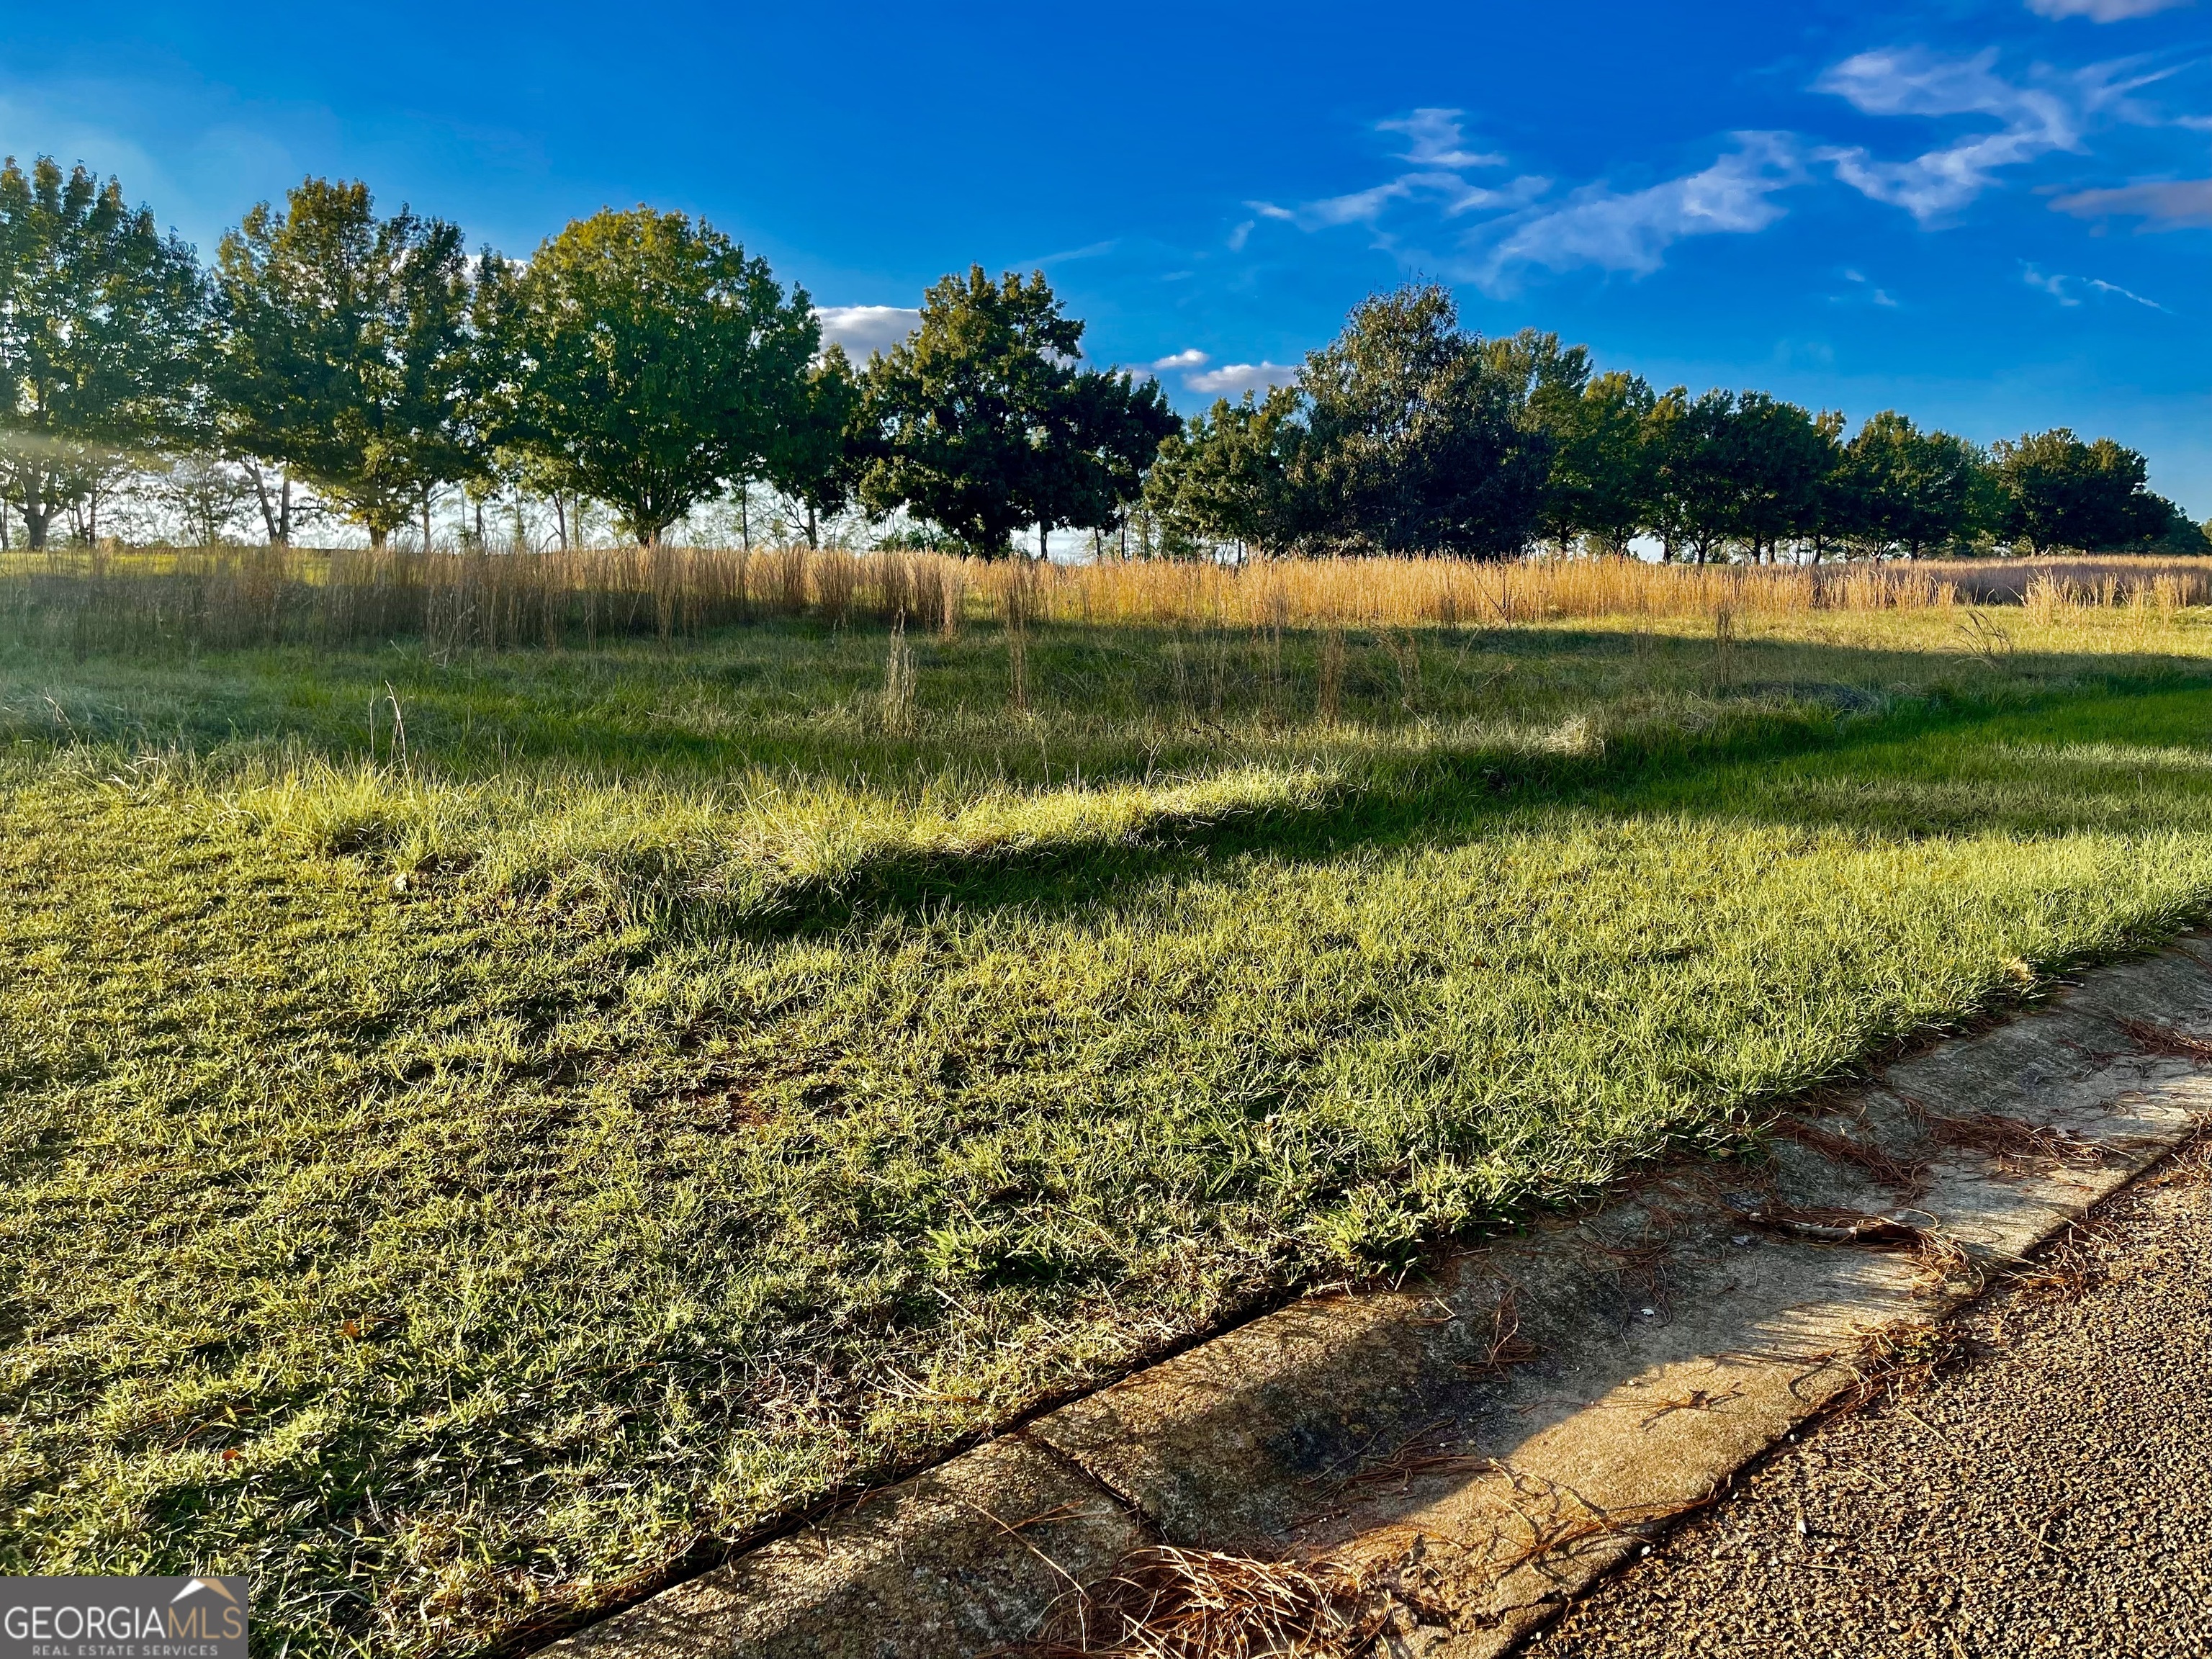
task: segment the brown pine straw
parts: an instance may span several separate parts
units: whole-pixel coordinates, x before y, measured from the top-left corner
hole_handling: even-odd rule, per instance
[[[2199,1064],[2212,1063],[2212,1042],[2154,1022],[2124,1018],[2117,1022],[2120,1029],[2146,1053],[2160,1056],[2190,1060]]]
[[[2109,1148],[2074,1137],[2061,1130],[2000,1114],[1979,1114],[1968,1116],[1936,1118],[1930,1121],[1930,1130],[1939,1145],[1977,1151],[1992,1158],[2005,1174],[2055,1167],[2088,1169],[2102,1164]]]
[[[1773,1132],[1838,1163],[1849,1164],[1862,1170],[1876,1181],[1903,1195],[1917,1194],[1925,1184],[1926,1170],[1923,1164],[1905,1162],[1880,1145],[1822,1129],[1809,1121],[1786,1118],[1776,1121]]]
[[[1219,1553],[1158,1545],[1126,1557],[1110,1579],[1061,1599],[1039,1638],[1015,1650],[1025,1659],[1357,1659],[1372,1650],[1389,1617],[1389,1603],[1364,1572],[1334,1561],[1260,1560]]]

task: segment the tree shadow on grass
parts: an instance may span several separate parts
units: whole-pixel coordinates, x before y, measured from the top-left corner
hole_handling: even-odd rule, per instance
[[[416,651],[318,653],[293,647],[212,656],[193,662],[20,663],[0,690],[0,730],[35,740],[206,749],[245,739],[340,765],[392,757],[392,698],[404,706],[410,760],[461,780],[548,764],[611,781],[699,786],[749,774],[899,786],[935,774],[988,773],[1025,788],[1067,778],[1122,783],[1330,744],[1314,716],[1322,641],[1315,632],[1285,631],[1280,651],[1232,633],[1194,637],[1165,629],[1040,629],[1030,651],[1037,717],[1011,715],[1004,707],[1004,666],[996,641],[921,642],[924,661],[921,729],[902,739],[871,728],[883,672],[879,650],[761,628],[727,630],[697,644],[587,655],[513,652],[440,659]],[[1344,716],[1381,748],[1424,720],[1539,722],[1650,696],[1797,701],[1860,712],[1878,705],[1899,686],[2008,678],[2017,684],[2100,676],[2121,659],[2089,653],[2022,655],[1999,666],[1965,651],[1890,650],[1811,641],[1746,640],[1722,650],[1705,637],[1589,629],[1467,629],[1421,638],[1421,666],[1406,678],[1396,635],[1353,645],[1340,674]],[[1218,651],[1231,659],[1224,702],[1204,658]],[[2136,657],[2135,670],[2203,668],[2203,663]]]
[[[2157,828],[2158,804],[2212,829],[2212,678],[2133,665],[2129,672],[2079,676],[2068,690],[1931,694],[1867,716],[1802,683],[1783,702],[1725,711],[1702,731],[1659,725],[1583,754],[1480,748],[1425,755],[1310,803],[1158,817],[1122,840],[1048,842],[985,853],[890,848],[838,878],[793,880],[764,905],[674,904],[662,920],[672,933],[764,939],[834,934],[866,919],[977,915],[1010,908],[1065,916],[1111,906],[1162,883],[1218,874],[1225,861],[1247,854],[1292,863],[1327,864],[1358,852],[1466,845],[1565,808],[1626,820],[1658,816],[1858,834],[1874,841],[1908,842],[1973,832],[2039,837],[2089,830]],[[2202,768],[2179,759],[2193,749],[2206,756]]]

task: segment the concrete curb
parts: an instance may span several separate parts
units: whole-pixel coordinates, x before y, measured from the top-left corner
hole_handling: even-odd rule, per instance
[[[1392,1291],[1309,1298],[1194,1348],[556,1644],[562,1659],[714,1655],[947,1659],[1031,1638],[1052,1605],[1146,1543],[1164,1542],[1268,1559],[1328,1557],[1356,1568],[1392,1599],[1388,1652],[1455,1659],[1502,1655],[1667,1519],[1712,1499],[1741,1464],[1861,1382],[1870,1364],[2181,1141],[2212,1105],[2212,1079],[2174,1034],[2212,1039],[2212,944],[2193,939],[2157,957],[2094,971],[2041,1012],[1898,1063],[1821,1114],[1762,1171],[1688,1165],[1650,1178],[1594,1212],[1462,1255],[1428,1281]],[[1837,1241],[1847,1216],[1899,1217],[1869,1243]]]

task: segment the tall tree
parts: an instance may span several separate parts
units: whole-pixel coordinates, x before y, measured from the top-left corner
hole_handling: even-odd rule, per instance
[[[2064,428],[1993,445],[1993,465],[2004,494],[2003,533],[2039,554],[2059,549],[2096,550],[2127,545],[2157,533],[2166,516],[2151,505],[2159,500],[2145,489],[2147,463],[2141,454],[2105,437],[2086,444]]]
[[[161,447],[183,436],[189,422],[204,332],[205,288],[195,256],[178,238],[161,234],[149,209],[129,209],[114,178],[102,184],[80,166],[65,175],[51,157],[38,157],[27,173],[11,156],[0,169],[0,497],[21,513],[29,547],[44,548],[55,518],[88,501],[109,479],[131,449]]]
[[[1229,542],[1272,553],[1285,550],[1298,533],[1288,481],[1288,458],[1302,432],[1297,422],[1300,396],[1289,387],[1273,387],[1261,402],[1248,391],[1238,403],[1218,399],[1210,411],[1190,417],[1183,431],[1164,439],[1146,487],[1146,502],[1178,542],[1195,547],[1200,541]]]
[[[1552,453],[1551,439],[1523,421],[1524,386],[1492,362],[1480,337],[1460,330],[1455,301],[1442,287],[1411,286],[1363,301],[1335,342],[1310,355],[1300,376],[1309,412],[1290,477],[1310,545],[1326,551],[1435,554],[1492,559],[1520,553],[1534,537]]]
[[[1054,526],[1104,527],[1136,497],[1159,444],[1180,425],[1157,386],[1115,372],[1078,369],[1084,324],[1066,315],[1042,273],[990,279],[979,264],[963,276],[946,276],[927,290],[917,329],[866,369],[857,428],[862,501],[878,514],[905,507],[988,558],[1006,555],[1017,529],[1036,526],[1042,551]]]
[[[858,484],[859,462],[851,437],[861,400],[859,380],[842,345],[831,344],[805,374],[790,422],[767,459],[767,477],[775,489],[797,507],[803,517],[809,546],[818,545],[821,520],[843,511],[852,501]]]
[[[1822,485],[1836,464],[1835,423],[1818,419],[1802,408],[1756,391],[1740,393],[1722,430],[1722,470],[1726,480],[1727,526],[1754,562],[1773,559],[1782,542],[1810,534],[1817,524]]]
[[[1884,410],[1869,418],[1844,448],[1838,471],[1838,485],[1848,500],[1849,534],[1878,554],[1898,550],[1913,559],[1962,541],[1981,526],[1990,491],[1987,460],[1971,443],[1948,433],[1922,430],[1898,411]]]
[[[1538,514],[1540,532],[1553,540],[1565,554],[1588,527],[1582,520],[1577,460],[1587,463],[1589,456],[1570,459],[1566,453],[1582,435],[1587,410],[1581,400],[1592,373],[1589,351],[1583,345],[1564,346],[1558,334],[1525,327],[1515,334],[1487,341],[1483,352],[1489,367],[1507,384],[1522,423],[1548,439],[1553,449],[1552,469]]]
[[[225,452],[296,473],[383,546],[392,532],[420,512],[428,539],[429,503],[436,490],[471,476],[479,459],[465,420],[477,359],[471,339],[471,283],[461,234],[454,224],[402,211],[379,220],[366,185],[310,178],[288,192],[283,211],[259,203],[219,246],[216,285],[220,330],[213,377],[217,428]],[[289,528],[266,503],[271,539],[283,539]]]
[[[1731,393],[1715,388],[1692,400],[1679,385],[1656,400],[1644,428],[1645,456],[1653,477],[1646,526],[1662,542],[1663,557],[1670,562],[1686,548],[1698,564],[1706,563],[1735,531],[1737,521],[1734,465],[1735,399]]]
[[[1181,424],[1156,380],[1109,369],[1081,369],[1072,376],[1045,427],[1045,441],[1038,458],[1042,483],[1036,507],[1041,557],[1048,551],[1049,531],[1057,526],[1103,532],[1115,525],[1125,509],[1140,499],[1145,483],[1164,442],[1181,429]]]
[[[1649,385],[1640,377],[1614,370],[1589,381],[1571,402],[1564,402],[1548,419],[1548,431],[1556,447],[1541,512],[1547,529],[1565,546],[1578,536],[1588,536],[1608,553],[1622,556],[1650,514],[1659,457],[1649,436],[1656,401]]]
[[[627,535],[653,545],[694,507],[731,485],[764,477],[782,439],[801,419],[809,367],[819,346],[819,325],[804,289],[783,290],[766,264],[706,223],[642,207],[580,219],[541,246],[516,281],[511,322],[515,391],[502,441],[530,456],[548,486],[609,504]]]

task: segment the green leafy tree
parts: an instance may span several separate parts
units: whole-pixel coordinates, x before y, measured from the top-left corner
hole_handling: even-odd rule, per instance
[[[1642,377],[1615,371],[1598,376],[1548,419],[1548,430],[1555,447],[1541,514],[1547,531],[1565,545],[1585,535],[1608,553],[1623,556],[1651,514],[1659,457],[1650,437],[1656,398]]]
[[[1164,442],[1180,430],[1182,424],[1157,382],[1116,370],[1085,369],[1073,374],[1045,428],[1048,435],[1039,459],[1044,482],[1037,505],[1041,556],[1053,526],[1064,526],[1103,532],[1115,526],[1127,508],[1140,500],[1146,478]]]
[[[40,157],[27,173],[10,157],[0,169],[0,496],[21,512],[31,548],[46,547],[53,521],[106,488],[131,450],[163,447],[188,435],[204,337],[206,287],[191,247],[159,232],[149,210],[129,208],[114,178],[102,184],[80,166],[65,175],[52,158]]]
[[[927,291],[916,331],[864,371],[856,439],[863,503],[878,515],[905,507],[988,558],[1006,555],[1017,529],[1036,525],[1042,552],[1054,527],[1107,528],[1140,493],[1143,479],[1162,442],[1180,427],[1157,385],[1114,372],[1077,368],[1085,325],[1067,317],[1040,271],[1025,281],[1012,271],[994,283],[979,264],[964,277],[947,275]]]
[[[1740,393],[1719,428],[1720,470],[1724,479],[1725,529],[1754,562],[1775,559],[1783,541],[1810,535],[1817,525],[1822,486],[1838,460],[1833,422],[1821,421],[1801,407],[1756,391]]]
[[[2166,527],[2162,501],[2145,489],[2147,463],[2141,454],[2105,437],[2086,444],[2067,428],[2057,428],[1993,446],[1993,465],[2003,494],[2002,532],[2039,555],[2057,549],[2095,550],[2122,547],[2149,538]]]
[[[2162,496],[2146,494],[2139,511],[2139,540],[2145,551],[2196,556],[2212,552],[2212,531],[2191,520],[2178,504]]]
[[[383,546],[391,532],[419,511],[428,542],[430,503],[439,489],[471,477],[481,465],[480,448],[466,421],[478,359],[471,337],[472,287],[461,234],[454,224],[402,211],[380,220],[365,184],[309,179],[288,192],[283,212],[260,203],[221,244],[216,279],[220,328],[211,380],[217,429],[225,452],[295,473]],[[290,526],[271,519],[272,538],[283,539]]]
[[[832,344],[804,376],[790,422],[768,458],[767,474],[771,485],[800,509],[809,546],[818,545],[821,520],[843,512],[855,497],[860,466],[851,434],[862,401],[858,378],[842,346]]]
[[[1270,553],[1285,550],[1298,533],[1288,480],[1289,459],[1302,432],[1297,418],[1300,396],[1289,387],[1275,387],[1260,402],[1249,391],[1237,404],[1218,399],[1209,412],[1192,416],[1182,431],[1164,440],[1146,487],[1146,505],[1170,533],[1171,544],[1195,548],[1202,541],[1234,543]]]
[[[1736,528],[1735,397],[1715,388],[1692,400],[1680,385],[1656,400],[1644,428],[1645,454],[1653,480],[1645,526],[1662,541],[1662,556],[1670,562],[1685,550],[1700,565],[1715,556]]]
[[[1460,330],[1455,301],[1443,288],[1412,286],[1363,301],[1335,342],[1309,355],[1300,379],[1307,409],[1304,439],[1297,447],[1289,477],[1306,544],[1322,551],[1445,554],[1475,558],[1508,557],[1524,550],[1536,535],[1553,447],[1551,439],[1524,420],[1525,386],[1495,364],[1479,337]]]
[[[1897,550],[1914,558],[1960,544],[1985,525],[1993,493],[1987,459],[1974,446],[1952,434],[1922,430],[1898,411],[1886,410],[1869,417],[1844,450],[1837,475],[1847,535],[1877,554]]]
[[[767,264],[702,222],[643,207],[580,219],[543,244],[517,277],[501,327],[513,357],[514,391],[496,437],[529,458],[542,488],[607,503],[627,535],[653,545],[692,508],[730,487],[769,476],[785,436],[802,422],[810,366],[819,347],[819,325],[804,289],[781,289]]]
[[[1581,398],[1592,374],[1588,348],[1564,345],[1557,334],[1525,327],[1514,335],[1486,341],[1483,352],[1490,368],[1507,384],[1523,424],[1548,438],[1553,451],[1552,468],[1538,514],[1539,531],[1567,553],[1588,527],[1582,520],[1579,468],[1565,453],[1582,435],[1585,410]]]

